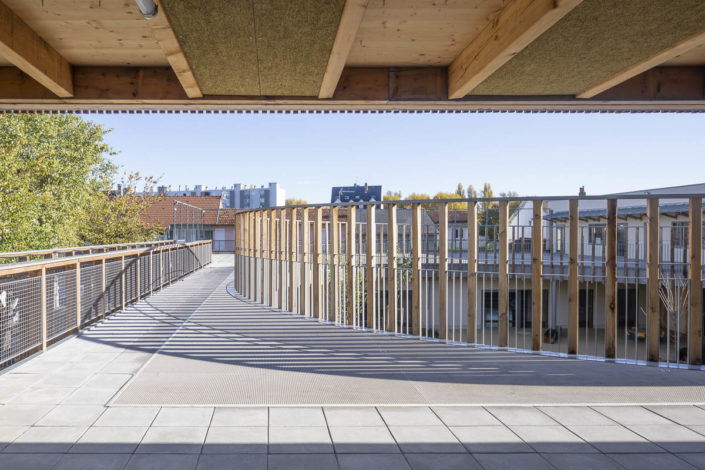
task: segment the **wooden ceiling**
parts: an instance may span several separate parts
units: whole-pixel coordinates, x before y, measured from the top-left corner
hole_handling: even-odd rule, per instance
[[[700,0],[209,0],[159,0],[157,17],[148,21],[133,0],[0,0],[0,111],[89,110],[135,110],[424,111],[705,111],[705,3]]]

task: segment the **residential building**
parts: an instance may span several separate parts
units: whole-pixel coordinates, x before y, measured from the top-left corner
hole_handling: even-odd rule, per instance
[[[190,190],[188,184],[182,189],[180,185],[176,191],[166,186],[159,186],[156,191],[162,195],[170,197],[185,197],[218,196],[222,198],[222,207],[232,209],[248,209],[281,206],[285,204],[285,192],[278,183],[270,182],[266,187],[263,185],[256,187],[252,185],[248,187],[242,184],[235,184],[228,188],[224,186],[220,188],[210,188],[207,186],[195,185]]]
[[[353,186],[333,187],[331,193],[331,203],[369,202],[378,202],[382,200],[382,185],[371,186],[366,183],[363,186],[355,184]]]

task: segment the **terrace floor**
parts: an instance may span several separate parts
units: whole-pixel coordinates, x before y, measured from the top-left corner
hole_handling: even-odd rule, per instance
[[[225,289],[231,280],[230,255],[116,314],[89,329],[0,374],[0,468],[175,469],[356,468],[379,469],[620,468],[705,468],[705,372],[575,360],[451,345],[340,328],[268,309],[233,298]]]

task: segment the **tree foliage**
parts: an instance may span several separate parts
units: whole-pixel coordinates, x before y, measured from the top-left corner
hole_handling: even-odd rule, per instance
[[[6,114],[0,116],[0,232],[0,251],[16,251],[78,245],[100,238],[106,243],[116,242],[109,234],[113,228],[100,215],[108,212],[120,214],[122,218],[112,218],[116,223],[133,221],[141,209],[140,204],[132,204],[131,200],[118,198],[110,199],[108,193],[116,173],[116,167],[109,158],[115,154],[103,140],[107,131],[100,126],[72,115]],[[130,235],[141,239],[150,236],[152,232],[141,227]],[[102,229],[106,232],[105,236],[95,237]],[[123,205],[118,211],[116,205]]]
[[[285,204],[286,206],[295,205],[304,205],[309,203],[306,200],[293,198],[290,198],[285,200]]]

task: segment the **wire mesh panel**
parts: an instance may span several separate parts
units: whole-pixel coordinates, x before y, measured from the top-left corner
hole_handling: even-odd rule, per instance
[[[151,290],[156,290],[160,288],[161,284],[162,275],[161,270],[161,253],[157,252],[150,253],[151,270],[151,274],[150,278],[151,282]]]
[[[106,261],[105,265],[106,273],[106,314],[122,307],[122,260],[114,260],[112,261]]]
[[[0,365],[5,364],[42,343],[41,320],[41,280],[38,276],[25,279],[0,283]]]
[[[103,296],[102,289],[102,265],[95,265],[91,266],[81,266],[81,325],[88,323],[104,314]]]
[[[150,254],[144,254],[140,256],[140,295],[145,296],[149,292],[150,288]]]
[[[71,269],[46,275],[46,316],[47,338],[49,340],[59,336],[76,327],[77,308],[76,303],[76,269]]]
[[[124,265],[125,275],[124,277],[125,281],[125,302],[129,303],[135,300],[137,296],[137,258],[125,258],[125,267]]]

